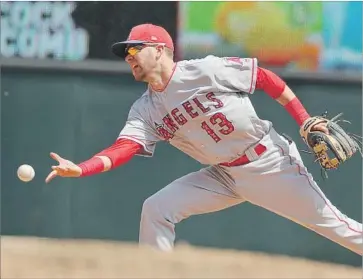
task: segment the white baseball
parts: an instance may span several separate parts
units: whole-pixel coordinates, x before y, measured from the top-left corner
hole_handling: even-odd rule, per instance
[[[17,173],[18,178],[24,182],[28,182],[32,180],[34,178],[35,174],[35,172],[32,166],[25,164],[23,164],[18,168]]]

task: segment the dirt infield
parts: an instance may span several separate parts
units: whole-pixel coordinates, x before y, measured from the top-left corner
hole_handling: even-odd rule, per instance
[[[206,249],[188,246],[177,246],[174,253],[163,253],[128,243],[81,240],[58,240],[41,238],[3,237],[1,239],[1,278],[116,278],[362,278],[362,273],[360,269],[346,266],[327,264],[292,258],[229,250]]]

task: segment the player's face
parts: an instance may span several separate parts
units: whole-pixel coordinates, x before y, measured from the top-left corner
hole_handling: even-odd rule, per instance
[[[135,80],[148,82],[148,79],[154,71],[157,66],[159,56],[157,48],[153,45],[141,45],[135,45],[127,46],[126,51],[128,54],[124,60],[129,64],[135,79]]]

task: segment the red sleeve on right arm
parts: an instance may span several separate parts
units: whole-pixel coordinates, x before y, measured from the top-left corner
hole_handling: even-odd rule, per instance
[[[111,160],[112,164],[111,168],[114,168],[129,161],[142,147],[141,145],[131,140],[125,139],[119,139],[112,145],[106,149],[96,154],[91,158],[77,165],[82,169],[82,177],[96,174],[102,172],[104,169],[104,164],[102,160],[98,156],[107,156]]]
[[[115,168],[121,165],[126,163],[142,148],[143,148],[140,144],[128,139],[124,139],[122,138],[116,141],[113,145],[95,155],[96,156],[106,156],[110,159],[112,163],[112,167],[110,168]]]

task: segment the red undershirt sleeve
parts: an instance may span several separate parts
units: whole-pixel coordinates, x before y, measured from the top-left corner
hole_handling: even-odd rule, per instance
[[[262,90],[267,94],[274,99],[279,98],[285,89],[286,85],[284,81],[274,73],[264,68],[258,67],[257,70],[256,89]],[[305,120],[309,118],[310,116],[300,101],[296,96],[295,98],[290,101],[286,104],[284,106],[288,113],[292,116],[299,126],[301,126]]]
[[[111,160],[112,164],[111,169],[115,168],[119,166],[128,162],[142,147],[140,144],[128,139],[120,138],[112,145],[106,149],[96,154],[90,159],[77,165],[82,169],[82,176],[87,176],[99,173],[104,170],[104,165],[102,160],[98,156],[106,156]]]
[[[257,70],[256,89],[258,89],[262,90],[274,99],[276,99],[281,96],[284,90],[286,85],[284,81],[274,73],[266,69],[259,67],[258,66]]]

